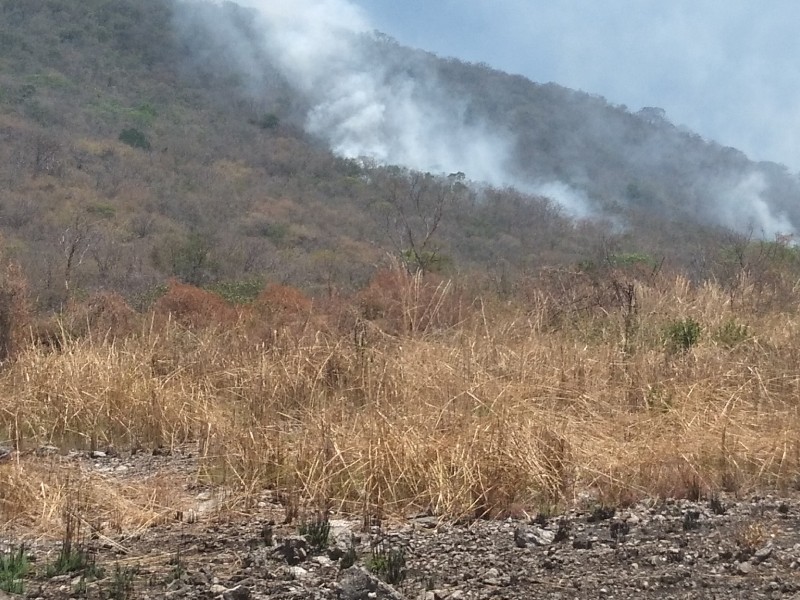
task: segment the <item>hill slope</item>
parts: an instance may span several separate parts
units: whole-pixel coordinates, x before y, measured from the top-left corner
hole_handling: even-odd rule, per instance
[[[641,252],[706,271],[716,266],[712,255],[725,235],[716,225],[752,225],[768,234],[791,231],[797,181],[776,165],[754,165],[739,153],[708,143],[661,120],[645,119],[591,96],[404,48],[383,36],[355,34],[342,37],[335,69],[326,55],[313,55],[320,68],[303,80],[283,39],[259,15],[235,5],[161,0],[0,0],[0,224],[7,256],[22,263],[42,307],[59,307],[73,294],[109,287],[142,302],[170,275],[195,284],[276,280],[318,290],[361,285],[389,253],[426,268],[510,273],[607,256],[609,252]],[[742,213],[737,203],[720,204],[718,190],[740,193],[743,187],[761,198]],[[363,119],[375,98],[382,102],[384,119]],[[357,159],[364,152],[402,167],[382,167]]]
[[[735,149],[722,147],[672,125],[663,110],[650,106],[635,113],[594,96],[552,84],[542,85],[480,65],[474,65],[403,47],[385,36],[356,30],[323,13],[305,16],[304,11],[262,6],[260,11],[191,2],[180,4],[176,19],[182,31],[205,32],[194,39],[215,39],[228,65],[234,65],[257,98],[269,98],[275,79],[264,71],[266,66],[281,74],[304,103],[299,108],[304,126],[345,156],[367,155],[386,162],[434,172],[464,171],[470,179],[552,194],[574,214],[617,215],[631,209],[663,217],[682,216],[739,229],[753,228],[768,235],[795,232],[800,212],[795,201],[800,191],[797,178],[775,163],[753,163]],[[205,57],[208,53],[199,47],[191,53]]]

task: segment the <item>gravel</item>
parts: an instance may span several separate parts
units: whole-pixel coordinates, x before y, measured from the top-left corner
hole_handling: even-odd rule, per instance
[[[28,598],[107,597],[114,583],[114,564],[123,564],[135,574],[128,598],[201,598],[235,600],[275,598],[349,600],[386,599],[455,600],[552,598],[557,599],[728,598],[769,599],[800,598],[800,496],[785,494],[694,501],[680,500],[652,501],[614,510],[589,506],[549,518],[490,520],[454,523],[423,515],[364,529],[362,519],[330,514],[329,544],[321,549],[299,534],[297,523],[283,524],[285,513],[274,495],[266,491],[257,508],[235,517],[221,512],[204,513],[195,520],[161,524],[137,535],[93,546],[99,564],[106,565],[106,576],[88,586],[84,596],[75,595],[77,578],[39,576],[26,582]],[[124,460],[92,456],[91,461]],[[32,552],[47,550],[43,541]],[[137,473],[136,464],[125,472]]]

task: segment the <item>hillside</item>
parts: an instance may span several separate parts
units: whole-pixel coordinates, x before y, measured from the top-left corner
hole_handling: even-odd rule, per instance
[[[691,271],[693,278],[713,274],[733,237],[709,217],[721,213],[706,201],[710,189],[733,174],[758,173],[752,185],[768,194],[768,206],[793,208],[796,180],[774,165],[754,165],[736,151],[721,148],[661,122],[651,122],[597,98],[408,49],[380,36],[358,36],[351,44],[365,46],[380,65],[390,91],[399,75],[413,83],[408,100],[459,99],[435,110],[454,115],[465,127],[453,143],[449,115],[437,127],[422,124],[427,136],[442,133],[442,146],[466,148],[464,156],[478,156],[452,177],[384,167],[334,154],[362,138],[322,113],[320,102],[262,45],[263,33],[254,14],[229,3],[88,0],[2,0],[0,3],[0,228],[6,257],[21,263],[41,308],[57,308],[96,289],[115,289],[136,305],[146,302],[169,276],[198,285],[291,283],[312,292],[363,286],[376,266],[394,254],[419,266],[453,272],[530,273],[545,265],[599,263],[616,253],[648,256]],[[520,131],[512,145],[497,137],[475,152],[471,139],[480,132]],[[727,223],[756,235],[775,233],[746,218]],[[574,207],[558,204],[565,198],[578,195],[586,205],[576,221]],[[502,177],[493,177],[497,157],[508,150]],[[507,174],[521,191],[505,185]],[[309,124],[309,114],[318,115],[318,125]]]
[[[253,96],[264,99],[274,95],[276,76],[264,72],[265,64],[276,70],[293,90],[299,122],[338,152],[351,157],[367,156],[435,173],[462,171],[471,179],[553,196],[573,215],[614,218],[626,223],[631,212],[669,220],[690,220],[744,230],[751,227],[766,237],[794,232],[798,218],[796,202],[800,187],[797,177],[775,163],[754,163],[734,148],[726,148],[672,124],[663,110],[652,106],[634,110],[610,104],[602,98],[549,83],[543,85],[491,69],[406,48],[382,34],[336,30],[336,24],[282,20],[280,14],[189,3],[177,11],[177,22],[216,41],[216,59],[235,68]],[[189,53],[207,55],[199,48]]]

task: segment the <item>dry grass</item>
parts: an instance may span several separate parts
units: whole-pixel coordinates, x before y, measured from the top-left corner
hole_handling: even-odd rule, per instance
[[[353,321],[356,331],[337,329],[318,314],[310,321],[305,302],[293,323],[284,316],[267,342],[247,334],[253,318],[225,319],[225,325],[197,328],[183,321],[140,315],[138,327],[125,318],[126,336],[96,335],[65,341],[60,350],[32,345],[0,372],[0,431],[24,450],[46,442],[87,448],[112,443],[119,448],[197,443],[201,456],[199,477],[237,491],[237,502],[244,508],[265,486],[293,494],[310,503],[369,515],[399,513],[417,507],[452,516],[497,514],[516,506],[528,511],[571,504],[589,492],[601,503],[623,503],[650,495],[694,497],[719,489],[794,488],[800,481],[800,421],[798,417],[800,322],[794,311],[771,311],[751,317],[730,312],[727,294],[713,285],[693,286],[681,279],[637,284],[635,315],[613,304],[566,303],[563,292],[530,294],[527,302],[477,301],[467,308],[453,297],[453,284],[385,276],[368,290],[370,311],[380,309],[377,322]],[[32,459],[0,467],[0,505],[5,519],[52,520],[72,475],[49,471]],[[106,512],[128,515],[120,527],[140,526],[170,507],[168,502],[133,505],[137,494],[103,488],[111,483],[97,480],[82,488],[99,490],[95,504]],[[700,343],[683,353],[666,351],[661,332],[666,324],[687,316],[704,327]],[[732,345],[715,341],[714,331],[733,318],[748,326],[749,336]]]

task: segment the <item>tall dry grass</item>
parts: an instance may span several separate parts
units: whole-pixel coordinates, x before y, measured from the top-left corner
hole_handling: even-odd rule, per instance
[[[787,489],[800,485],[800,373],[800,320],[793,306],[753,314],[730,308],[730,294],[711,283],[696,286],[681,278],[662,276],[635,283],[635,307],[624,306],[593,283],[570,276],[568,286],[541,288],[511,302],[468,293],[452,283],[424,280],[395,272],[368,288],[366,300],[310,317],[311,304],[267,311],[262,307],[201,326],[187,316],[139,315],[133,325],[126,312],[125,335],[66,335],[60,349],[31,344],[0,371],[0,431],[24,451],[45,443],[86,448],[113,444],[119,448],[196,444],[200,457],[198,478],[231,490],[243,509],[267,487],[314,504],[369,515],[428,509],[440,515],[494,515],[510,511],[534,512],[583,501],[622,503],[646,496],[698,496],[717,490]],[[36,483],[49,477],[35,458],[23,458],[11,466],[0,465],[0,507],[7,517],[35,518],[53,498]],[[667,325],[690,317],[703,327],[700,342],[684,351],[671,349],[662,338]]]

